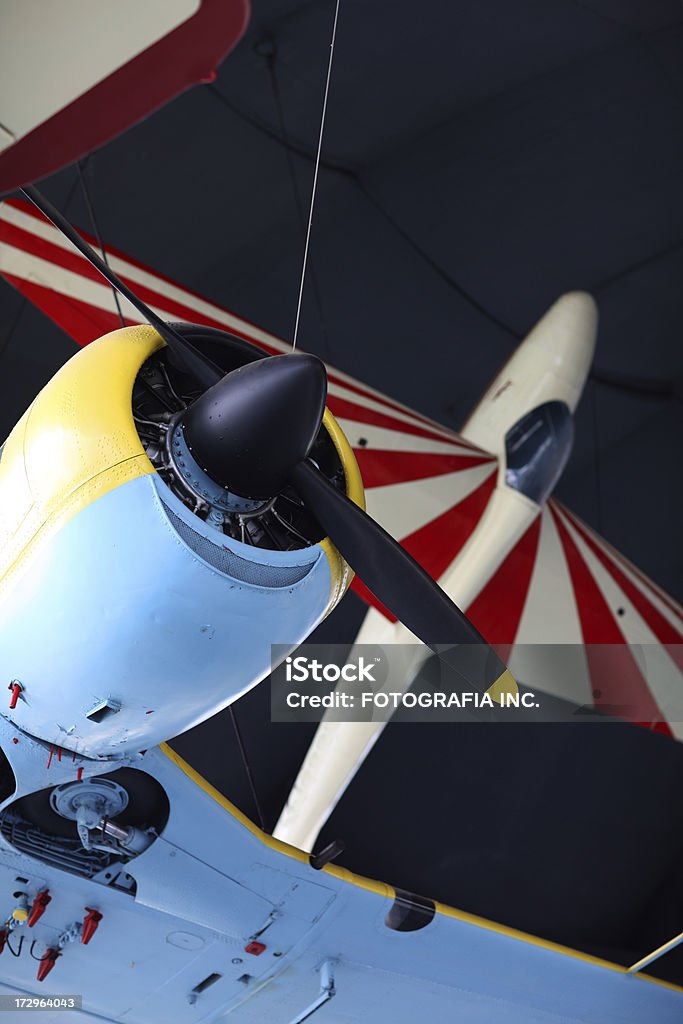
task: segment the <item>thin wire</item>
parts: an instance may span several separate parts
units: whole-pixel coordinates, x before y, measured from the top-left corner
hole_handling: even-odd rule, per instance
[[[352,182],[372,206],[431,269],[435,273],[468,304],[511,337],[521,339],[523,335],[513,327],[497,317],[470,293],[418,244],[414,238],[394,219],[364,183],[357,168],[321,158],[320,164],[324,169],[337,174]],[[280,134],[239,108],[212,86],[206,87],[222,105],[241,120],[266,137],[287,148],[293,153],[313,163],[315,159],[314,155],[305,148]]]
[[[251,768],[233,706],[231,704],[228,709],[231,718],[237,741],[240,754],[248,781],[252,797],[262,831],[266,832],[265,821],[259,800]]]
[[[96,238],[104,261],[107,266],[110,266],[96,216],[94,206],[84,174],[84,162],[81,160],[77,160],[77,169],[82,192],[84,197],[93,232]],[[124,329],[127,325],[122,310],[118,294],[115,288],[111,286],[112,294],[121,325]]]
[[[298,299],[292,347],[293,352],[296,349],[307,263],[318,176],[324,131],[328,96],[334,52],[340,0],[336,0],[335,10],[325,88],[318,144],[315,163],[314,174],[304,252]]]
[[[29,949],[29,953],[32,958],[38,962],[43,962],[49,959],[49,954],[47,951],[43,956],[39,957],[35,956],[33,951],[36,944],[39,941],[34,938]]]
[[[293,159],[293,149],[289,139],[284,116],[284,108],[277,70],[277,50],[273,43],[273,49],[267,58],[267,65],[279,127],[280,135],[284,143],[283,147],[293,193],[297,216],[303,236],[306,226],[306,219]],[[314,265],[311,259],[310,266],[310,278],[319,318],[323,342],[329,356],[329,346],[327,326],[323,311],[322,302]]]

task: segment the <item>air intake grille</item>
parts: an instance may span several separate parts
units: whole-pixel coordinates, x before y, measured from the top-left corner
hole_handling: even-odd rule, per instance
[[[163,502],[165,511],[172,526],[187,546],[206,562],[221,572],[243,582],[266,588],[282,588],[294,585],[306,577],[313,567],[313,562],[295,566],[269,566],[251,562],[234,553],[224,546],[215,543],[193,529]]]

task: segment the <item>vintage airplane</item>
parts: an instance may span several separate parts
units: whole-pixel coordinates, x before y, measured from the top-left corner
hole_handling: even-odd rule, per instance
[[[7,683],[7,704],[0,716],[0,876],[5,905],[0,936],[2,1009],[38,1008],[47,1020],[212,1021],[355,1021],[476,1020],[673,1021],[681,1017],[681,991],[641,972],[655,954],[628,969],[469,915],[424,897],[364,879],[329,863],[330,850],[313,856],[264,834],[209,785],[164,742],[235,700],[270,671],[270,644],[296,645],[339,602],[355,568],[374,599],[462,671],[458,644],[476,644],[482,657],[464,667],[473,686],[500,695],[517,687],[501,658],[434,581],[484,533],[486,555],[478,578],[473,555],[465,603],[498,608],[498,590],[518,573],[517,557],[535,566],[534,526],[567,452],[569,418],[590,356],[593,308],[584,296],[562,300],[549,321],[563,323],[570,307],[587,323],[585,349],[575,381],[560,398],[535,378],[527,391],[501,380],[488,399],[506,403],[504,450],[481,435],[465,440],[331,370],[312,357],[286,354],[289,347],[125,259],[111,259],[124,284],[90,251],[94,271],[47,222],[13,201],[0,206],[2,273],[85,346],[38,395],[0,450],[0,660]],[[674,642],[661,634],[661,619],[674,629],[678,609],[610,553],[621,576],[620,588],[659,644]],[[383,488],[411,486],[416,502],[392,503],[403,519],[379,515],[389,533],[362,511],[364,474],[381,508]],[[596,573],[586,548],[603,545],[561,510],[549,514]],[[127,327],[117,331],[109,291],[98,272],[120,287]],[[74,243],[80,241],[37,191],[26,192]],[[1,188],[38,177],[30,159]],[[423,571],[413,559],[430,533]],[[198,6],[179,4],[176,25]],[[68,159],[97,143],[80,140]],[[540,434],[544,444],[526,446],[526,436]]]
[[[54,621],[53,644],[33,652],[27,638],[2,645],[4,669],[19,685],[15,709],[2,713],[3,746],[19,785],[1,805],[8,884],[30,908],[35,932],[16,922],[7,932],[8,950],[20,947],[22,930],[36,940],[37,965],[24,955],[12,960],[8,992],[37,993],[49,967],[53,992],[83,992],[87,1013],[140,1020],[217,1019],[232,1009],[237,1019],[302,1020],[320,1008],[320,1020],[411,1020],[427,1006],[435,1020],[451,1020],[454,1011],[520,1021],[562,1011],[566,1019],[596,1020],[609,1009],[619,1020],[676,1019],[680,994],[584,956],[354,876],[311,857],[259,831],[161,742],[232,699],[268,670],[269,643],[287,616],[306,610],[296,638],[291,616],[278,636],[296,643],[327,609],[335,563],[341,593],[344,565],[327,540],[280,552],[244,517],[226,551],[212,523],[268,504],[260,485],[254,502],[234,496],[235,507],[211,506],[179,469],[193,454],[160,444],[160,422],[187,415],[181,382],[201,410],[197,386],[171,364],[154,329],[131,326],[90,345],[95,336],[117,325],[111,292],[55,228],[20,201],[0,207],[0,270],[84,347],[37,399],[27,421],[37,429],[35,454],[46,475],[33,513],[46,517],[40,541],[2,614],[14,637],[27,608]],[[576,609],[573,621],[594,621],[557,538],[563,528],[591,570],[591,592],[607,585],[589,552],[596,548],[620,576],[620,600],[628,601],[627,637],[670,642],[679,610],[557,504],[539,510],[566,457],[566,432],[543,467],[543,444],[513,468],[520,475],[536,467],[532,497],[511,486],[500,435],[538,406],[562,399],[570,410],[578,399],[592,353],[596,317],[590,298],[575,294],[559,301],[519,350],[525,373],[503,372],[482,402],[510,401],[493,437],[463,440],[332,369],[323,428],[345,470],[347,492],[362,500],[347,434],[368,482],[368,505],[439,577],[484,538],[485,559],[470,562],[460,601],[471,609],[481,594],[479,620],[504,613],[506,627],[488,634],[504,645],[515,641],[528,597],[557,568]],[[226,365],[256,355],[241,338],[270,353],[286,353],[287,345],[118,254],[109,254],[112,267],[168,321],[200,324],[179,329]],[[79,446],[79,469],[92,452],[80,437],[95,432],[101,467],[75,512],[73,477],[65,488],[59,479]],[[244,675],[236,673],[234,649],[221,648],[220,615],[238,616]],[[133,444],[112,477],[105,419],[115,414],[117,443]],[[269,529],[307,530],[282,499]],[[136,420],[112,388],[122,373],[132,391]],[[4,449],[0,475],[20,467],[14,437]],[[579,671],[559,682],[563,695],[581,700]],[[318,815],[331,772],[307,793]],[[6,649],[16,658],[30,651],[29,672],[5,664]],[[284,570],[289,576],[260,588],[253,575]],[[283,415],[304,403],[308,380],[300,393],[286,395]],[[521,994],[512,979],[518,969],[537,979]],[[555,538],[550,562],[537,548],[541,534]],[[123,313],[132,326],[143,318],[124,298]],[[240,599],[227,606],[219,588],[227,582]],[[84,672],[85,687],[74,677],[74,643]],[[69,501],[68,510],[53,508],[55,487]],[[332,477],[339,463],[321,457],[316,458]],[[135,377],[148,350],[149,379]],[[256,493],[247,463],[243,491]],[[127,542],[116,529],[111,545],[102,541],[122,521]],[[122,957],[120,935],[136,936]],[[480,407],[470,423],[487,429]],[[296,591],[304,598],[296,613],[290,597]],[[564,631],[564,642],[589,640]],[[97,593],[100,580],[108,579],[106,596]],[[50,681],[35,690],[28,678]],[[390,500],[401,489],[411,500]],[[122,672],[130,684],[113,686]],[[273,619],[256,622],[268,607]]]

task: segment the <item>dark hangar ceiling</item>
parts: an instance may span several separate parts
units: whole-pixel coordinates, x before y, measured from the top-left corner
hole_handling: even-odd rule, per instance
[[[562,499],[676,597],[681,598],[681,378],[683,367],[683,8],[677,0],[422,0],[342,0],[300,338],[304,348],[445,424],[456,428],[520,337],[562,291],[584,287],[596,296],[601,317],[595,374],[578,411],[576,449],[557,491]],[[678,880],[683,829],[677,809],[683,772],[683,748],[642,730],[610,727],[575,738],[506,731],[504,747],[474,726],[442,743],[420,726],[388,728],[327,829],[345,834],[347,865],[555,938],[626,959],[681,929],[682,897]],[[196,88],[93,156],[85,168],[103,235],[114,246],[286,339],[292,334],[333,10],[332,0],[299,3],[255,0],[249,31],[210,85]],[[0,281],[0,372],[2,431],[6,432],[48,376],[73,350],[72,343]],[[272,826],[310,737],[309,726],[270,726],[266,686],[240,701],[239,713],[268,821]],[[254,813],[224,715],[177,744],[243,808]],[[78,225],[90,226],[75,170],[70,167],[46,182],[43,189]],[[350,642],[363,610],[352,595],[322,629],[321,640]]]

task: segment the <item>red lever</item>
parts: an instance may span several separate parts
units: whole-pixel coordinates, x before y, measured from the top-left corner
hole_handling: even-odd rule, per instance
[[[264,952],[266,948],[265,944],[255,940],[251,940],[244,948],[246,953],[257,956]]]
[[[38,969],[37,976],[37,980],[43,982],[50,972],[61,954],[59,950],[54,948],[49,948],[41,959]]]
[[[81,938],[82,944],[88,944],[95,933],[99,924],[103,917],[102,913],[94,909],[86,907],[87,914],[84,919],[82,929]]]
[[[0,953],[2,953],[4,949],[8,935],[8,930],[3,928],[0,932]]]
[[[9,707],[12,710],[16,708],[19,696],[23,689],[23,686],[17,681],[13,681],[8,685],[8,689],[11,691],[11,695]]]
[[[29,917],[27,922],[29,927],[33,927],[43,914],[52,899],[48,890],[43,890],[37,894],[33,903]]]

